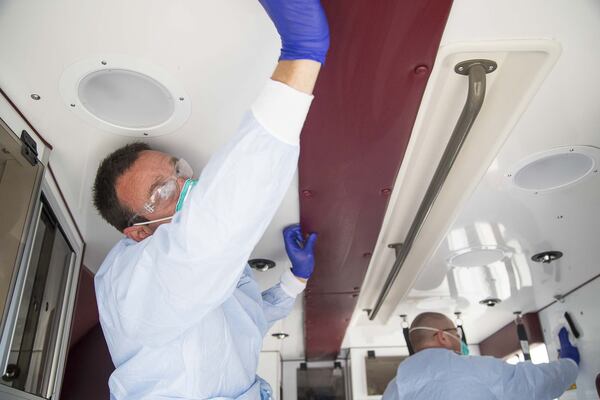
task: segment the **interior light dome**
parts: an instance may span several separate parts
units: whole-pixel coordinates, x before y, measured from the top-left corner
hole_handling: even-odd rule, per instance
[[[65,69],[59,83],[59,89],[68,110],[89,124],[103,132],[136,137],[154,137],[172,133],[183,126],[191,114],[191,103],[183,87],[169,71],[140,59],[124,55],[105,55],[90,57],[71,65]]]
[[[575,146],[571,147],[565,147],[538,154],[519,163],[514,169],[515,173],[509,173],[515,186],[525,190],[537,192],[554,190],[568,186],[578,182],[595,170],[597,163],[596,157],[598,149],[586,146]]]
[[[82,79],[78,88],[78,95],[82,105],[94,116],[99,119],[119,127],[135,129],[149,129],[162,124],[170,119],[174,111],[174,99],[167,89],[161,83],[146,75],[133,71],[122,69],[106,69],[92,72]]]
[[[448,265],[455,267],[460,267],[469,268],[489,265],[502,260],[507,254],[504,250],[496,246],[481,246],[479,247],[474,247],[455,252],[448,260]]]

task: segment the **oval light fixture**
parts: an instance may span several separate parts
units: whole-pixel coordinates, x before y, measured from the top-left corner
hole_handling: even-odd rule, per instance
[[[65,70],[60,80],[60,91],[68,109],[76,114],[92,125],[104,131],[128,136],[145,137],[159,136],[173,132],[186,122],[191,112],[191,104],[181,85],[165,71],[146,62],[126,56],[95,57],[84,60],[72,65]]]
[[[596,172],[600,158],[600,150],[590,146],[566,146],[542,152],[526,158],[518,163],[507,173],[507,177],[511,178],[514,185],[523,190],[535,192],[546,192],[566,187],[579,182],[591,173]]]
[[[456,251],[448,258],[447,262],[449,266],[456,267],[467,268],[478,267],[492,264],[496,262],[500,261],[509,255],[507,250],[499,246],[494,245],[494,246],[489,245],[487,246],[475,246]]]

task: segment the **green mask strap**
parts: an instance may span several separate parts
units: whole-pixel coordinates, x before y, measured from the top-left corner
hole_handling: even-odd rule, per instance
[[[461,346],[461,355],[465,355],[465,356],[470,354],[469,349],[467,345],[463,340],[460,340]]]
[[[197,184],[198,180],[196,179],[187,179],[185,182],[176,205],[176,212],[180,211],[182,209],[184,201],[192,187],[193,187]]]

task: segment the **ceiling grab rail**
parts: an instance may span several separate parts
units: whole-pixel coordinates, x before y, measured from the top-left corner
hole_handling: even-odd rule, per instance
[[[494,61],[481,59],[474,59],[458,63],[455,67],[455,72],[469,77],[468,95],[464,107],[433,177],[405,239],[396,253],[396,259],[375,305],[369,314],[369,319],[374,321],[396,278],[438,195],[483,104],[486,87],[486,74],[497,70],[497,65]]]

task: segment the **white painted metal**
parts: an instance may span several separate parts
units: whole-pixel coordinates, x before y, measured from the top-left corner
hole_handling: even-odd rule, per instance
[[[426,113],[431,92],[444,50],[449,45],[474,40],[525,39],[548,38],[561,45],[562,52],[558,61],[512,130],[507,140],[475,186],[468,187],[461,181],[475,175],[480,165],[449,178],[446,192],[464,200],[451,206],[440,196],[445,213],[437,214],[437,237],[434,230],[425,230],[417,250],[422,256],[412,256],[398,278],[398,283],[385,307],[389,316],[405,313],[412,317],[423,311],[433,309],[451,314],[461,310],[469,342],[477,343],[513,319],[513,311],[535,311],[552,301],[554,295],[566,292],[600,271],[594,253],[600,233],[600,174],[591,173],[573,185],[539,194],[517,188],[508,176],[518,163],[539,153],[571,146],[591,146],[594,153],[600,146],[600,114],[596,111],[600,100],[600,76],[586,71],[582,66],[600,64],[600,52],[596,45],[600,32],[600,4],[594,1],[562,2],[558,1],[502,2],[470,0],[455,1],[444,36],[437,65],[430,80],[414,133],[418,134],[431,115]],[[393,252],[385,247],[388,243],[401,242],[411,211],[405,204],[418,204],[418,185],[406,187],[407,179],[401,175],[395,188],[403,200],[390,207],[370,269],[367,282],[344,342],[345,347],[368,345],[372,343],[400,346],[404,344],[399,317],[370,324],[361,309],[369,307],[381,284],[381,280],[393,262]],[[465,268],[449,268],[448,259],[462,249],[483,246],[507,249],[502,261],[485,267]],[[566,254],[562,259],[548,266],[530,262],[531,255],[544,250],[560,250]],[[480,116],[484,118],[490,113],[499,113],[491,98],[500,87],[496,81],[491,84]],[[409,150],[428,160],[433,159],[431,142]],[[500,297],[504,302],[491,309],[477,303],[488,296]],[[422,167],[409,170],[426,184],[427,169]],[[446,107],[459,110],[463,99],[454,100],[451,105],[444,97]],[[524,81],[512,89],[515,96],[512,101],[519,100]],[[466,147],[461,156],[467,161],[477,155]],[[499,72],[512,58],[508,56],[499,62]],[[475,135],[480,134],[481,121],[472,129]],[[412,162],[410,151],[404,162]],[[497,127],[506,120],[496,121]],[[448,277],[455,278],[453,286]]]
[[[280,390],[282,383],[282,369],[281,354],[278,352],[266,352],[264,351],[260,353],[257,374],[271,385],[273,395],[272,400],[280,400]]]
[[[600,277],[566,297],[564,302],[557,302],[540,313],[540,318],[548,350],[550,360],[556,359],[558,350],[560,346],[556,337],[561,326],[568,326],[563,314],[568,311],[581,334],[580,339],[575,339],[571,334],[571,339],[579,349],[581,356],[580,372],[577,381],[576,397],[574,392],[567,392],[561,399],[575,398],[580,399],[598,399],[598,394],[595,387],[596,376],[600,373],[600,324],[600,312],[598,308],[598,293],[600,293]]]
[[[382,284],[381,276],[387,273],[394,261],[394,254],[386,244],[401,242],[412,222],[413,216],[426,188],[424,176],[431,176],[440,157],[464,103],[467,86],[467,78],[454,72],[454,67],[459,61],[477,58],[493,59],[498,62],[499,68],[489,75],[485,100],[481,111],[460,153],[405,262],[378,316],[379,321],[385,321],[391,316],[397,303],[416,281],[420,268],[431,256],[437,243],[442,241],[455,216],[465,205],[471,192],[475,189],[530,100],[558,57],[559,47],[555,41],[517,41],[483,42],[449,45],[440,49],[434,70],[431,76],[404,161],[394,189],[372,263],[383,267],[370,269],[359,300],[359,309],[371,308]],[[452,250],[463,250],[471,245],[484,246],[493,246],[499,243],[467,243],[464,247]]]

